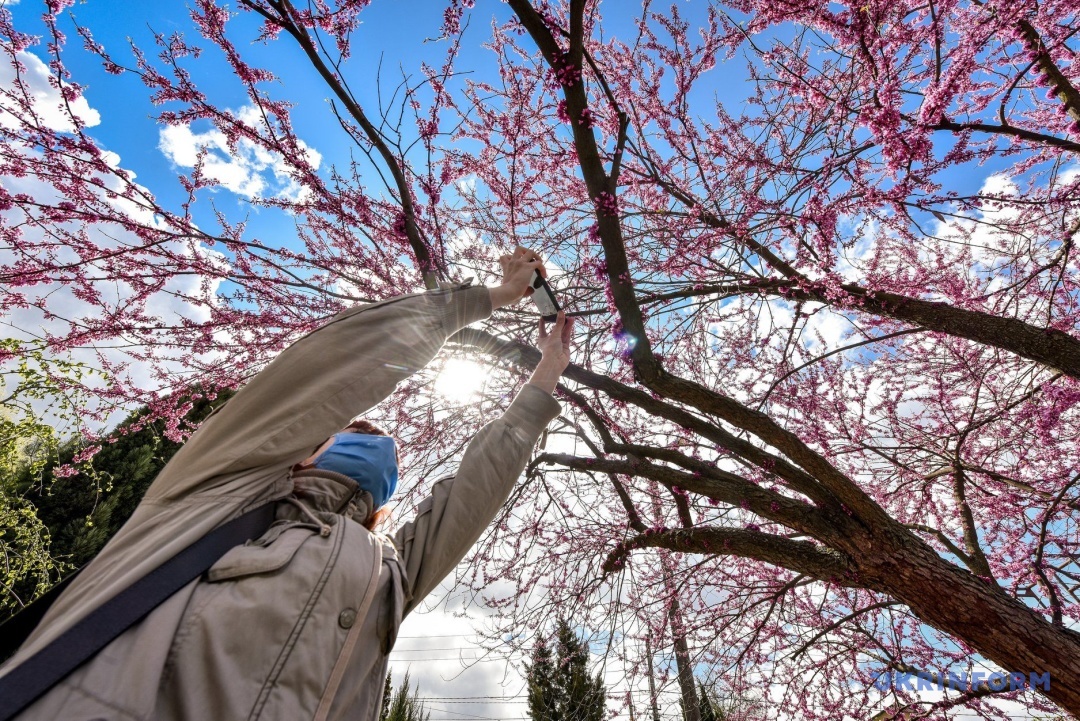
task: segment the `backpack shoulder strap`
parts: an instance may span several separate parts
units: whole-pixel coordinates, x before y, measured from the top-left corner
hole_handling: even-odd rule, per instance
[[[0,721],[8,721],[181,588],[207,570],[228,550],[262,534],[272,524],[275,504],[268,503],[218,527],[192,544],[97,608],[38,652],[0,678]],[[35,616],[16,625],[16,633],[29,626],[19,644],[28,636],[47,609],[47,603]],[[5,624],[2,630],[7,631],[7,625],[31,609],[32,605]]]

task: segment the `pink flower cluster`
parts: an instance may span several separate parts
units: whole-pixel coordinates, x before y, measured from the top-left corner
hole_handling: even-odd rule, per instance
[[[598,214],[609,217],[618,217],[619,213],[618,204],[616,197],[607,191],[603,191],[593,200]]]

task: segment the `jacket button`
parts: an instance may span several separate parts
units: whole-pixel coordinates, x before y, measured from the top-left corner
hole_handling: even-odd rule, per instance
[[[348,608],[340,612],[338,622],[342,628],[347,629],[353,625],[356,619],[356,609]]]

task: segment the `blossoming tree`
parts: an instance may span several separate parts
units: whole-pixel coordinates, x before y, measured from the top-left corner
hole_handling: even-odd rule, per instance
[[[579,358],[559,387],[565,410],[503,518],[479,546],[459,581],[482,593],[505,630],[542,622],[557,605],[599,629],[632,678],[644,676],[653,649],[671,647],[687,718],[696,715],[695,676],[713,675],[737,696],[761,696],[755,715],[830,719],[873,715],[1008,718],[1017,705],[1080,713],[1080,566],[1076,562],[1080,515],[1080,338],[1075,234],[1080,230],[1079,4],[1071,0],[947,0],[835,3],[736,0],[666,6],[508,0],[509,8],[452,0],[438,7],[446,56],[441,67],[422,66],[394,109],[365,107],[351,88],[375,78],[375,69],[350,64],[351,41],[368,2],[196,1],[192,14],[199,38],[156,36],[156,56],[136,47],[131,62],[78,29],[109,72],[139,76],[165,125],[211,122],[232,151],[245,145],[280,158],[301,193],[254,201],[289,213],[295,226],[286,237],[257,237],[223,211],[211,232],[191,214],[216,183],[203,153],[182,182],[188,202],[168,209],[104,154],[73,108],[81,90],[62,64],[61,1],[49,1],[47,53],[66,123],[46,122],[19,76],[5,89],[0,197],[5,259],[0,292],[5,309],[30,308],[63,325],[28,345],[54,352],[115,340],[159,373],[156,395],[125,377],[122,363],[102,358],[113,384],[87,390],[110,402],[156,399],[158,413],[178,417],[163,392],[192,382],[237,386],[289,342],[346,305],[488,271],[501,249],[522,242],[552,259],[552,282],[580,321]],[[477,403],[454,407],[427,392],[428,374],[413,378],[381,412],[406,442],[405,466],[417,492],[538,358],[523,339],[536,317],[518,308],[458,334],[447,349],[488,364],[491,376]],[[323,170],[293,128],[290,103],[275,94],[275,69],[252,63],[238,41],[257,25],[257,40],[278,47],[282,62],[305,61],[331,100],[326,127],[348,134],[367,161],[341,159]],[[932,696],[903,687],[880,692],[869,685],[884,670],[941,679],[974,663],[1021,675]],[[201,55],[208,47],[226,59],[256,112],[229,111],[200,90]],[[60,319],[33,288],[64,284],[95,313]],[[192,314],[168,324],[152,308],[181,276],[202,279],[182,292]],[[35,45],[0,9],[0,35],[14,68]],[[490,68],[473,78],[461,74],[460,48],[481,42],[490,50]],[[483,34],[466,27],[480,13],[497,18]],[[1030,689],[1032,674],[1050,674],[1049,688]]]

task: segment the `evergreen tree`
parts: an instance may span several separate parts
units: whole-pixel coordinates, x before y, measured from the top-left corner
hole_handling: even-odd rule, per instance
[[[392,697],[392,675],[390,671],[388,671],[386,676],[383,693],[380,716],[380,721],[387,721],[389,716],[391,699]]]
[[[725,721],[725,716],[723,711],[720,706],[714,698],[710,690],[707,690],[701,682],[699,682],[699,692],[698,696],[700,717],[701,721]]]
[[[601,675],[590,677],[588,645],[577,637],[567,619],[559,619],[556,624],[554,658],[547,639],[540,638],[534,648],[532,663],[527,665],[528,697],[528,712],[532,721],[601,721],[605,713],[606,692]]]
[[[532,656],[532,664],[526,666],[528,686],[528,709],[530,718],[534,721],[554,721],[562,718],[556,714],[556,702],[558,698],[558,691],[556,690],[555,667],[550,649],[545,638],[539,638],[535,646]]]
[[[712,686],[706,687],[699,680],[699,709],[701,721],[738,721],[749,718],[754,718],[759,705],[749,698],[734,696],[723,696]]]
[[[55,470],[72,462],[81,447],[81,439],[74,439],[60,445],[57,454],[46,463],[3,469],[3,485],[13,497],[21,499],[31,510],[32,520],[43,525],[47,533],[39,534],[49,542],[48,555],[65,570],[52,581],[90,561],[131,515],[153,480],[182,445],[165,437],[164,421],[140,423],[148,410],[144,408],[133,413],[108,434],[106,442],[82,472],[69,477],[56,476]],[[223,390],[210,402],[201,394],[184,418],[185,423],[196,426],[234,393]],[[9,592],[23,599],[32,599],[47,590],[33,574],[28,574],[5,582]],[[19,609],[9,604],[0,606],[0,622]]]
[[[384,688],[384,695],[380,717],[380,721],[429,721],[430,712],[425,712],[423,702],[419,698],[419,685],[410,693],[410,675],[406,671],[402,684],[395,692],[391,693],[392,686],[390,673],[388,672]]]

